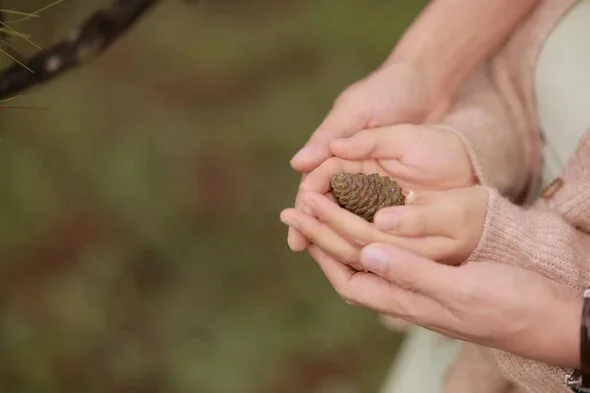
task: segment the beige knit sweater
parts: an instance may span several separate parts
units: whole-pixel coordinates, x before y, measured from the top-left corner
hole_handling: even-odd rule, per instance
[[[581,289],[590,283],[590,130],[584,134],[575,153],[559,178],[537,199],[540,176],[542,140],[538,125],[533,87],[533,77],[536,61],[546,37],[561,18],[577,2],[574,0],[542,0],[538,7],[490,61],[473,75],[460,92],[454,107],[443,121],[462,137],[468,148],[477,174],[482,185],[498,189],[490,197],[484,230],[478,246],[469,259],[469,264],[484,260],[525,266],[577,289]],[[520,358],[510,354],[466,344],[458,360],[448,373],[445,393],[557,393],[570,391],[564,386],[564,377],[568,371]],[[526,207],[520,207],[512,202],[516,202]]]

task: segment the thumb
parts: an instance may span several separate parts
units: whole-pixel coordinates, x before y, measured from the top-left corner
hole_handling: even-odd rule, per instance
[[[297,152],[290,161],[292,168],[301,172],[310,172],[332,155],[329,148],[329,144],[333,139],[348,137],[366,127],[370,120],[370,112],[363,109],[364,105],[353,106],[350,100],[337,101],[337,102],[317,129],[302,149]]]
[[[336,139],[330,142],[330,149],[331,153],[338,157],[351,160],[368,159],[401,159],[411,146],[415,144],[421,136],[423,128],[408,124],[401,124],[392,126],[374,128],[361,131],[348,138]]]
[[[397,286],[410,291],[420,293],[434,299],[442,299],[449,295],[457,281],[457,269],[451,266],[443,265],[387,243],[372,243],[362,249],[360,256],[361,265],[368,270]]]

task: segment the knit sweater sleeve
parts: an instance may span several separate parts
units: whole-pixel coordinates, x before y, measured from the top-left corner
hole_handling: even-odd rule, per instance
[[[490,194],[484,228],[479,244],[467,261],[471,263],[486,261],[518,265],[535,271],[575,289],[582,290],[590,281],[590,236],[587,232],[588,224],[583,221],[587,214],[580,214],[579,210],[588,208],[579,199],[585,196],[573,193],[571,188],[562,187],[563,192],[551,201],[541,198],[530,209],[524,209],[513,204],[493,190],[489,190]],[[564,377],[570,370],[551,366],[497,350],[490,350],[498,367],[510,380],[519,385],[526,391],[534,391],[540,393],[548,393],[569,392],[564,383]],[[581,186],[570,182],[573,189]],[[576,222],[573,217],[580,221]]]
[[[568,223],[561,213],[551,208],[540,198],[530,209],[523,209],[501,196],[494,189],[489,189],[488,209],[481,238],[477,247],[467,261],[487,261],[514,264],[536,271],[547,277],[576,289],[582,289],[584,285],[590,281],[590,235]]]
[[[457,134],[463,141],[467,149],[480,184],[498,189],[502,195],[514,200],[524,193],[533,171],[527,165],[530,149],[525,149],[526,139],[526,134],[521,130],[521,126],[514,121],[501,94],[495,87],[489,74],[488,65],[484,66],[474,72],[462,87],[455,99],[454,105],[446,116],[442,120],[440,125]]]

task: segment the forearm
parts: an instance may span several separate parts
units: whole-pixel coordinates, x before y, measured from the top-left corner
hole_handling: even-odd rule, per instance
[[[495,52],[529,13],[533,10],[540,0],[432,0],[402,37],[384,65],[394,62],[410,62],[420,69],[431,89],[431,100],[433,107],[446,105],[468,74]]]

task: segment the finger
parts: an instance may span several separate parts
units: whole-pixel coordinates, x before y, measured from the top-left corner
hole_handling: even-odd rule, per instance
[[[363,164],[359,162],[344,160],[334,157],[327,160],[310,173],[308,173],[305,179],[300,186],[300,190],[305,191],[310,191],[320,193],[326,193],[330,191],[331,187],[331,179],[333,175],[342,172],[360,172],[363,168]]]
[[[349,99],[344,96],[337,100],[323,121],[303,148],[294,155],[290,162],[291,166],[296,170],[305,172],[309,172],[314,169],[330,156],[329,142],[335,138],[347,137],[366,127],[370,119],[370,114],[358,107],[354,107]]]
[[[373,243],[363,248],[360,257],[361,265],[366,269],[376,274],[395,285],[407,290],[420,293],[437,300],[443,300],[452,295],[459,278],[457,268],[437,263],[408,251],[390,244],[380,243]]]
[[[325,275],[336,291],[345,301],[359,304],[374,309],[389,309],[389,301],[392,296],[389,290],[389,286],[384,280],[372,274],[359,272],[339,262],[322,249],[316,245],[310,245],[309,250],[310,254],[318,264]],[[361,297],[361,292],[365,292]]]
[[[355,162],[336,158],[330,158],[313,171],[309,173],[302,175],[302,179],[297,194],[295,204],[296,208],[311,215],[311,210],[301,202],[301,192],[307,190],[322,193],[327,193],[331,187],[331,179],[334,174],[344,171],[352,171],[354,172],[362,170],[362,163]],[[300,232],[290,227],[288,235],[288,242],[290,249],[296,252],[305,250],[309,244],[309,240],[304,237]]]
[[[362,247],[373,242],[386,242],[390,240],[389,235],[377,229],[364,219],[342,208],[332,201],[327,196],[314,192],[306,192],[301,195],[305,205],[309,206],[314,215],[322,222],[331,228],[337,233],[348,241],[358,246]]]
[[[315,218],[296,209],[286,209],[281,214],[281,221],[287,225],[294,227],[310,241],[330,254],[340,261],[350,265],[358,265],[360,249],[353,246],[335,232],[328,226],[320,222]]]
[[[453,220],[456,216],[454,210],[444,202],[436,203],[427,204],[388,207],[378,210],[374,217],[374,221],[375,227],[382,231],[386,231],[394,235],[412,237],[439,236],[451,236],[454,228],[453,224]]]
[[[338,261],[331,256],[317,245],[313,244],[308,249],[310,254],[324,272],[329,281],[333,284],[347,282],[357,272],[349,266]]]
[[[394,235],[380,230],[360,217],[341,208],[336,204],[328,200],[326,196],[316,193],[307,192],[302,194],[305,205],[310,207],[313,215],[347,241],[357,247],[363,247],[371,243],[381,242],[393,244],[406,249],[424,257],[445,263],[455,263],[450,258],[456,245],[452,239],[442,236],[409,237],[402,235]]]
[[[400,248],[424,258],[448,265],[456,265],[459,261],[454,257],[457,246],[455,241],[447,237],[436,236],[422,237],[407,237],[390,235],[388,242],[383,242]]]
[[[338,157],[352,160],[365,159],[369,158],[376,159],[382,158],[389,159],[401,159],[412,146],[417,143],[422,135],[422,128],[408,124],[401,124],[399,125],[374,128],[361,131],[348,138],[334,139],[329,145],[331,153]]]
[[[296,252],[300,252],[304,250],[309,246],[309,242],[307,238],[293,227],[289,227],[288,232],[287,241],[289,246],[292,251]],[[295,203],[295,207],[300,209],[304,212],[309,213],[309,208],[302,206],[301,199],[301,193],[302,192],[298,191],[296,196]],[[306,179],[306,173],[302,174],[300,184]]]
[[[442,313],[442,309],[437,302],[419,293],[411,292],[388,282],[379,276],[369,273],[355,271],[337,261],[325,252],[315,245],[309,246],[309,252],[316,261],[336,291],[345,301],[354,303],[393,317],[401,317],[413,323],[428,324],[432,321],[436,321]]]

